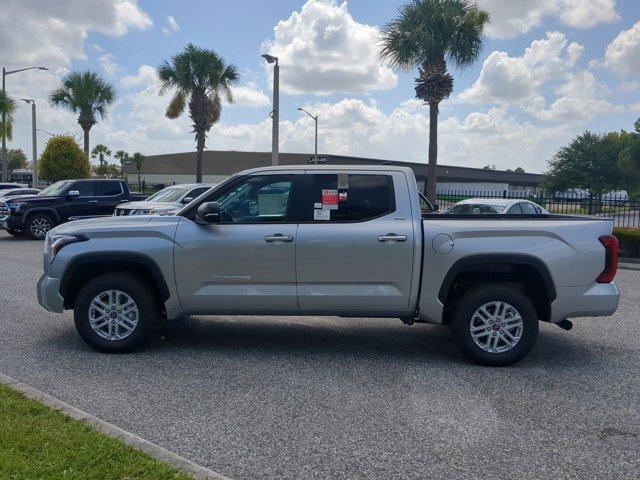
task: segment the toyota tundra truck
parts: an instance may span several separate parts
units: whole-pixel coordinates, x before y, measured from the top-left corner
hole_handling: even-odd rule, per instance
[[[203,194],[172,216],[140,216],[82,220],[58,226],[47,233],[44,249],[44,272],[37,285],[39,303],[50,311],[59,313],[72,308],[77,332],[91,347],[104,352],[129,352],[141,346],[159,321],[177,321],[188,315],[320,315],[398,318],[408,325],[418,322],[448,325],[460,349],[474,362],[495,366],[513,364],[533,349],[540,321],[554,323],[567,330],[573,325],[567,318],[613,315],[617,308],[620,295],[613,280],[617,269],[617,240],[612,235],[612,220],[544,214],[528,215],[453,215],[422,212],[413,170],[398,166],[293,166],[261,168],[238,173]]]

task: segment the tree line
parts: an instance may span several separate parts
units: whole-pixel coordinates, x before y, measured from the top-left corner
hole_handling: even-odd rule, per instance
[[[634,124],[634,131],[628,131],[622,130],[618,132],[596,133],[586,131],[575,138],[566,146],[560,148],[549,162],[547,171],[548,179],[544,184],[546,190],[554,192],[565,191],[572,188],[578,188],[586,190],[598,198],[604,194],[615,191],[626,190],[630,197],[640,197],[640,117]]]

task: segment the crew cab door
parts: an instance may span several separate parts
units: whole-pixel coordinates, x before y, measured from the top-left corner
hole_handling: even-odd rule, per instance
[[[298,228],[297,243],[297,273],[299,306],[303,312],[333,313],[350,312],[399,312],[408,310],[411,293],[414,258],[414,235],[407,179],[403,172],[373,171],[348,172],[307,171],[305,176],[306,192],[304,199],[305,219]]]
[[[62,217],[66,217],[70,220],[74,220],[86,218],[91,218],[99,215],[99,210],[95,201],[93,192],[94,182],[88,181],[78,181],[71,184],[65,193],[63,201]],[[71,192],[77,192],[78,195],[71,195]]]
[[[294,217],[296,189],[295,175],[278,172],[268,172],[245,177],[212,194],[206,201],[218,201],[221,208],[221,224],[200,225],[185,217],[177,227],[174,255],[177,287],[181,303],[187,312],[205,314],[228,313],[277,313],[296,312],[298,307],[295,272],[295,255],[297,236],[297,221]]]
[[[122,183],[118,181],[98,181],[94,183],[94,188],[93,197],[90,201],[90,203],[93,207],[97,216],[109,216],[113,214],[116,206],[124,201],[124,191]]]

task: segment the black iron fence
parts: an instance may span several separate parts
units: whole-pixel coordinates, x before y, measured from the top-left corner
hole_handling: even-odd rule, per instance
[[[640,228],[640,198],[631,198],[626,195],[604,195],[600,197],[587,194],[562,193],[550,194],[543,192],[534,193],[504,190],[500,191],[486,191],[448,190],[437,192],[437,202],[441,211],[462,200],[473,198],[485,198],[514,199],[529,200],[536,203],[551,213],[557,214],[580,215],[588,215],[612,218],[616,227]]]

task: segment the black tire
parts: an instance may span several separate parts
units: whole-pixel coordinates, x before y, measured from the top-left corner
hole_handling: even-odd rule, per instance
[[[87,283],[78,294],[74,309],[74,318],[77,331],[84,341],[90,346],[98,351],[110,353],[123,353],[130,352],[139,348],[143,345],[158,322],[161,314],[160,307],[160,301],[152,288],[145,282],[133,276],[119,273],[107,273],[95,278]],[[135,304],[138,310],[137,323],[130,334],[124,338],[118,339],[105,338],[95,331],[91,325],[89,307],[94,298],[101,293],[110,290],[115,290],[128,295]]]
[[[11,235],[16,237],[23,236],[24,236],[24,232],[20,231],[6,229],[7,233]]]
[[[538,318],[535,308],[527,296],[515,287],[504,285],[492,285],[479,287],[470,291],[457,301],[457,304],[452,312],[451,327],[455,340],[465,355],[476,363],[489,366],[506,366],[517,362],[529,353],[535,344],[538,334]],[[505,351],[488,351],[478,345],[472,336],[471,331],[472,322],[476,325],[483,325],[481,320],[477,318],[473,320],[475,312],[489,302],[504,302],[512,306],[519,313],[522,320],[522,329],[519,341],[511,348]],[[491,320],[492,324],[481,330],[494,337],[495,344],[494,349],[507,348],[507,344],[500,338],[507,338],[500,325],[496,325],[495,321]],[[484,337],[478,340],[482,343],[489,341],[488,337]],[[516,333],[512,329],[510,333]]]
[[[28,239],[35,240],[43,240],[45,237],[47,232],[56,225],[54,219],[49,215],[41,213],[36,213],[28,217],[25,223],[24,232]]]

